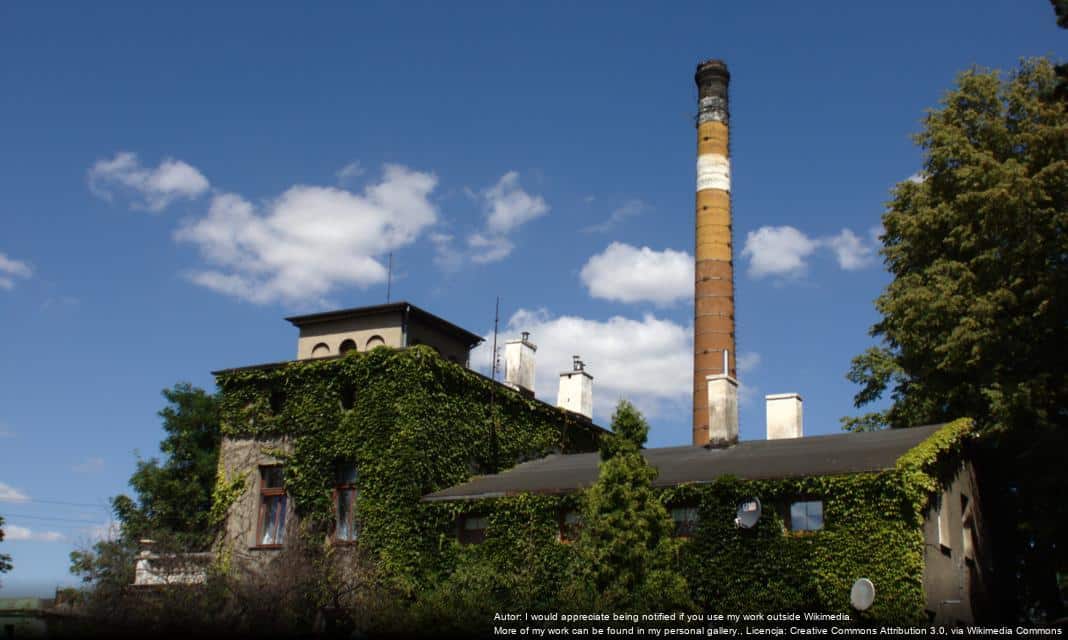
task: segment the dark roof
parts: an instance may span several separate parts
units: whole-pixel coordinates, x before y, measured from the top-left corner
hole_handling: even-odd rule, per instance
[[[893,468],[899,457],[934,433],[941,425],[860,433],[848,433],[787,439],[742,441],[736,445],[723,449],[692,446],[646,449],[642,455],[660,472],[652,486],[663,487],[691,483],[711,482],[724,474],[754,480],[872,472]],[[505,496],[520,493],[566,493],[588,487],[598,479],[599,453],[555,455],[521,464],[501,474],[478,476],[465,483],[426,495],[423,501],[462,500]]]
[[[482,337],[447,321],[439,316],[430,313],[405,301],[331,311],[284,318],[297,327],[324,322],[341,319],[369,316],[397,312],[407,313],[425,324],[433,326],[446,333],[462,340],[469,346],[473,346],[483,341]]]

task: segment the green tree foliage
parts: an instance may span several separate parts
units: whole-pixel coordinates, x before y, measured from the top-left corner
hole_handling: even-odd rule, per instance
[[[1060,523],[1068,521],[1063,495],[1065,476],[1060,458],[1068,441],[1068,379],[1063,350],[1068,341],[1068,108],[1056,95],[1058,79],[1053,63],[1045,59],[1026,60],[1008,77],[974,69],[959,75],[958,84],[925,119],[924,130],[914,138],[925,154],[921,178],[897,184],[885,215],[882,253],[893,280],[875,303],[883,318],[871,330],[885,342],[855,358],[847,378],[862,386],[854,401],[859,408],[889,392],[893,402],[888,410],[842,420],[846,429],[856,430],[926,424],[972,416],[997,454],[990,456],[1008,486],[1014,487],[1013,504],[1002,504],[1004,518],[1022,522],[1023,544],[1034,549],[1064,537]],[[1064,549],[1059,549],[1055,565],[1066,569]],[[1036,559],[1031,565],[1052,565]]]
[[[161,392],[169,404],[159,412],[166,435],[160,446],[167,459],[161,462],[157,458],[139,462],[130,482],[137,495],[137,500],[123,494],[112,499],[112,506],[121,529],[116,539],[97,542],[92,548],[72,551],[70,571],[94,589],[92,600],[111,603],[132,581],[139,538],[151,538],[157,541],[157,551],[178,552],[204,549],[210,542],[214,532],[210,515],[220,440],[221,440],[218,398],[186,383],[179,383]]]
[[[112,499],[112,506],[121,525],[123,539],[134,540],[141,537],[173,536],[176,542],[190,548],[205,548],[211,541],[210,513],[221,437],[218,401],[216,397],[186,383],[179,383],[161,392],[169,404],[159,412],[166,435],[160,446],[166,457],[162,462],[155,458],[139,461],[130,483],[137,496],[136,500],[123,494]]]
[[[685,579],[677,569],[679,542],[673,538],[673,522],[651,486],[658,472],[644,460],[641,452],[649,427],[641,415],[628,401],[621,401],[612,418],[613,434],[602,440],[599,480],[586,492],[582,531],[577,544],[576,580],[568,587],[574,603],[591,604],[594,610],[654,610],[661,611],[692,608]]]
[[[0,573],[4,573],[10,571],[13,567],[11,560],[11,556],[8,554],[0,554]],[[0,542],[2,542],[4,538],[4,532],[3,530],[4,520],[2,516],[0,516]]]
[[[1054,9],[1058,25],[1062,28],[1068,28],[1068,0],[1049,0]]]

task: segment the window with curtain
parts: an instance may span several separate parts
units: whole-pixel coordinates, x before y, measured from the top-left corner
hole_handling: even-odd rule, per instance
[[[260,468],[260,502],[259,525],[257,542],[258,546],[281,546],[284,541],[287,500],[283,482],[283,468],[279,466],[266,466]]]

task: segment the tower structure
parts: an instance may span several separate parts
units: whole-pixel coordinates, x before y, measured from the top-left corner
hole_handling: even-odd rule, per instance
[[[697,65],[695,80],[698,87],[696,201],[693,433],[693,445],[728,444],[737,440],[736,371],[730,180],[728,87],[730,76],[726,64],[719,60],[708,60]],[[730,424],[710,424],[710,416],[734,416],[733,432]],[[730,399],[732,390],[735,401],[733,409],[715,406],[719,398]]]

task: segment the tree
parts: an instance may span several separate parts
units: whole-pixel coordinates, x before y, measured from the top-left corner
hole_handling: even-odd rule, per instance
[[[1068,0],[1049,0],[1054,9],[1057,20],[1057,24],[1062,28],[1068,28]]]
[[[1063,350],[1068,341],[1068,111],[1064,100],[1057,98],[1057,76],[1051,61],[1033,58],[1003,81],[998,72],[973,70],[960,74],[957,85],[925,119],[923,131],[914,138],[924,151],[924,167],[918,179],[898,183],[883,218],[882,254],[893,279],[875,303],[883,318],[870,331],[885,342],[854,358],[848,378],[862,387],[854,399],[859,408],[889,393],[893,401],[889,409],[843,420],[844,428],[858,430],[928,424],[965,416],[973,418],[986,435],[988,467],[1012,490],[1001,496],[1000,520],[1022,524],[1014,536],[1033,558],[1023,562],[1046,574],[1021,585],[1047,616],[1060,609],[1050,571],[1068,569],[1064,547],[1051,544],[1065,539],[1065,475],[1060,458],[1068,441],[1068,379]],[[1007,561],[1004,575],[1016,575],[1017,568]]]
[[[141,538],[151,538],[157,541],[157,549],[166,553],[205,549],[215,534],[209,519],[221,436],[217,397],[187,383],[179,383],[161,392],[169,404],[159,412],[166,435],[159,448],[168,456],[162,463],[156,458],[139,462],[130,482],[137,495],[137,500],[125,495],[116,496],[111,502],[120,530],[116,539],[97,542],[91,549],[76,550],[70,554],[70,571],[92,585],[97,599],[108,600],[133,581],[133,565]]]
[[[157,414],[162,418],[166,436],[159,446],[167,458],[162,462],[155,458],[139,461],[129,483],[137,495],[137,500],[123,494],[112,499],[113,508],[122,528],[122,536],[130,541],[143,537],[172,536],[179,545],[195,549],[205,548],[210,543],[213,533],[209,519],[221,438],[218,402],[216,397],[186,383],[179,383],[161,392],[169,404]]]
[[[692,608],[685,579],[677,570],[678,542],[673,539],[674,523],[650,486],[658,472],[647,463],[641,453],[649,428],[641,414],[628,401],[621,401],[613,415],[612,424],[613,433],[602,440],[600,470],[597,482],[586,492],[582,531],[577,544],[578,562],[573,583],[568,587],[574,603],[591,604],[594,610],[629,610],[662,611]]]
[[[0,573],[5,573],[10,571],[13,567],[11,560],[11,556],[8,554],[0,554]],[[0,542],[2,542],[4,538],[4,532],[3,530],[4,520],[2,516],[0,516]]]

